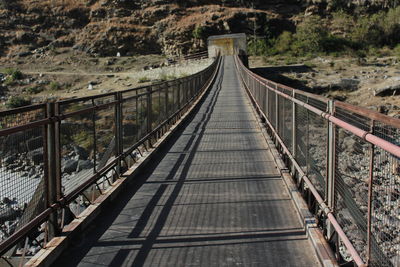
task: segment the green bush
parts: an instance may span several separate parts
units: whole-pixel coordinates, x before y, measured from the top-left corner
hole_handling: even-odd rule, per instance
[[[355,25],[354,17],[342,11],[339,12],[336,12],[332,13],[331,28],[338,31],[342,33],[344,35],[341,37],[348,37],[348,35],[353,29]]]
[[[4,82],[6,86],[7,85],[11,85],[15,82],[14,81],[11,76],[7,76]]]
[[[383,44],[384,34],[383,30],[379,24],[378,18],[380,17],[380,14],[376,14],[372,17],[367,16],[359,18],[356,25],[353,29],[351,36],[352,40],[357,43],[364,47],[371,46],[379,46]]]
[[[43,88],[38,86],[33,86],[35,87],[29,87],[24,89],[25,92],[31,94],[37,94],[43,91]]]
[[[196,39],[203,39],[204,37],[205,32],[204,27],[197,25],[192,32],[192,36]]]
[[[6,74],[11,76],[13,80],[19,80],[23,78],[23,75],[21,71],[17,69],[13,68],[7,68],[5,71]]]
[[[294,41],[294,38],[292,33],[287,31],[284,31],[276,40],[275,42],[274,49],[277,53],[285,53],[291,51],[291,47]]]
[[[6,107],[12,109],[12,108],[16,108],[29,105],[31,104],[31,100],[20,96],[11,96],[6,103]]]
[[[93,149],[94,143],[93,134],[91,134],[90,130],[83,130],[73,135],[71,139],[75,145],[78,145],[84,148],[88,151],[94,150]]]
[[[342,11],[348,8],[349,1],[347,0],[331,0],[329,1],[328,2],[328,7],[330,10],[337,11]]]
[[[21,71],[17,69],[13,68],[8,68],[4,70],[5,74],[7,74],[8,75],[5,82],[6,85],[10,85],[14,83],[17,80],[19,80],[23,78],[23,75]]]
[[[323,20],[318,16],[311,16],[298,25],[296,33],[284,32],[276,39],[274,43],[273,54],[289,54],[297,56],[309,56],[322,53],[336,54],[346,50],[355,48],[356,46],[352,41],[343,37],[332,35],[324,26]]]
[[[302,22],[298,24],[295,33],[285,31],[275,39],[267,37],[264,41],[251,39],[248,45],[248,50],[250,55],[268,55],[285,54],[285,56],[313,56],[319,54],[329,54],[333,56],[340,56],[344,53],[360,58],[359,54],[369,50],[375,54],[384,56],[399,53],[391,50],[397,46],[400,42],[400,6],[372,14],[365,12],[360,15],[351,15],[351,8],[344,4],[348,1],[340,0],[335,1],[330,1],[331,10],[336,10],[331,17],[323,18],[319,16],[314,16],[306,17]]]
[[[358,42],[361,46],[365,47],[372,46],[377,47],[381,47],[387,45],[392,47],[400,42],[400,7],[390,9],[386,12],[382,11],[372,15],[369,15],[358,18],[356,24],[351,33],[351,37],[353,41]]]
[[[265,39],[259,39],[253,38],[249,40],[248,45],[248,51],[249,55],[254,56],[259,56],[266,55],[268,50],[268,48],[267,43]]]
[[[400,59],[400,44],[398,44],[394,49],[393,51],[395,56],[399,57]]]
[[[59,83],[55,81],[51,81],[53,82],[50,82],[49,86],[51,90],[57,90],[61,89],[61,87]]]
[[[297,64],[298,62],[296,58],[294,57],[288,56],[284,61],[286,65],[290,65]]]
[[[366,56],[367,56],[367,53],[363,50],[356,50],[354,54],[357,59],[357,64],[360,65],[364,65]]]
[[[324,51],[324,45],[328,37],[328,33],[326,29],[322,24],[321,18],[318,16],[310,16],[305,20],[301,23],[299,25],[296,32],[295,36],[295,40],[292,46],[292,49],[296,55],[305,55],[311,53],[315,53]]]
[[[314,68],[318,66],[315,64],[315,63],[307,61],[308,62],[306,62],[303,64],[309,68]]]
[[[394,46],[400,43],[400,6],[398,6],[398,7],[390,9],[388,11],[384,16],[383,21],[380,21],[384,34],[384,40],[386,45]]]

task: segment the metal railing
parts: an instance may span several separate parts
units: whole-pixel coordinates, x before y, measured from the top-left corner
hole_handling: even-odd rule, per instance
[[[24,257],[34,254],[52,238],[60,234],[64,226],[89,205],[99,196],[127,169],[150,147],[180,119],[204,90],[210,85],[219,68],[220,58],[217,58],[211,65],[202,71],[193,75],[175,80],[122,91],[31,106],[0,112],[0,254],[4,259],[15,256]]]
[[[400,168],[399,164],[400,154],[400,120],[363,108],[293,89],[258,76],[245,67],[238,57],[235,58],[237,70],[260,115],[266,120],[268,130],[291,173],[294,180],[314,215],[341,263],[352,262],[359,266],[400,266]]]

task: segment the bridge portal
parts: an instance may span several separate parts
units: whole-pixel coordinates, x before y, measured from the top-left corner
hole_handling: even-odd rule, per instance
[[[243,33],[239,33],[237,34],[232,34],[220,35],[210,36],[208,39],[208,52],[210,57],[217,57],[218,52],[222,55],[233,55],[237,54],[242,55],[247,55],[247,46],[246,35]]]

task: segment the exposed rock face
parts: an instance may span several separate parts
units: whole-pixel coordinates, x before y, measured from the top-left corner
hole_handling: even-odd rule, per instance
[[[116,55],[118,51],[124,55],[131,54],[162,53],[169,54],[189,53],[205,49],[206,45],[205,38],[211,34],[219,34],[243,32],[253,34],[255,29],[258,34],[264,34],[266,25],[273,33],[278,34],[284,30],[293,29],[294,22],[293,15],[319,13],[329,9],[338,0],[311,0],[307,1],[293,0],[271,0],[267,1],[255,0],[250,1],[238,0],[122,0],[88,0],[84,1],[72,0],[45,0],[41,1],[31,0],[0,0],[0,56],[26,55],[28,51],[47,46],[64,47],[73,47],[91,54],[108,55]],[[347,2],[351,5],[379,6],[383,7],[388,6],[394,1],[384,0],[365,1],[353,0]],[[194,38],[193,31],[196,27],[201,27],[203,33],[200,38]]]
[[[288,1],[278,0],[265,2],[263,1],[211,1],[207,0],[191,1],[153,0],[149,1],[139,0],[132,1],[122,0],[93,0],[83,1],[71,0],[67,1],[59,0],[48,1],[20,0],[15,1],[5,0],[0,0],[0,55],[16,56],[41,47],[71,47],[91,54],[108,55],[116,55],[119,51],[122,55],[133,54],[160,53],[171,54],[188,53],[206,49],[206,39],[207,35],[240,32],[254,33],[254,26],[259,33],[263,33],[267,20],[273,25],[282,25],[281,21],[294,14],[301,13],[303,9],[297,5],[284,5]],[[197,27],[201,27],[202,33],[200,37],[195,38],[192,31]],[[290,27],[290,23],[286,22],[286,26]]]

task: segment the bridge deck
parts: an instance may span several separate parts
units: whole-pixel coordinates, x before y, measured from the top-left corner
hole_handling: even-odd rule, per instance
[[[232,57],[226,57],[216,83],[194,117],[166,149],[158,162],[154,162],[143,177],[143,183],[140,188],[134,188],[121,197],[117,204],[88,231],[86,237],[62,255],[59,261],[54,266],[245,266],[319,266],[318,262],[284,186],[251,108],[249,100],[245,93],[239,86]]]

